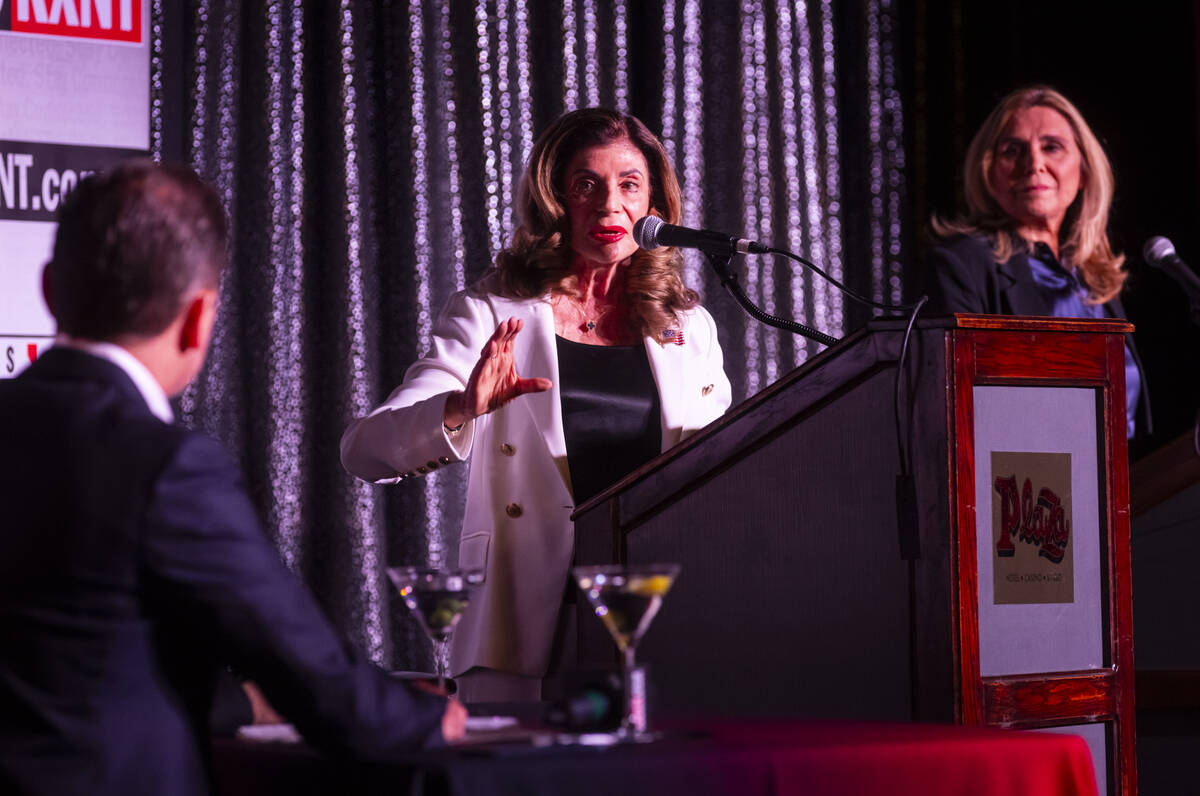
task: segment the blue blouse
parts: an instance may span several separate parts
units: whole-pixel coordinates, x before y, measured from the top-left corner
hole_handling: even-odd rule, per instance
[[[1039,289],[1052,303],[1054,317],[1103,318],[1104,313],[1103,305],[1086,302],[1088,291],[1077,269],[1067,271],[1047,245],[1039,241],[1027,258],[1032,272],[1033,278]],[[1125,350],[1125,378],[1127,438],[1134,436],[1136,411],[1140,392],[1140,374],[1127,344]]]

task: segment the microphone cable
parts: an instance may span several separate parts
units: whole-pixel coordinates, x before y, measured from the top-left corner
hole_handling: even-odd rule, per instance
[[[923,302],[919,301],[907,304],[890,304],[880,303],[862,296],[847,287],[841,282],[810,261],[788,250],[771,247],[765,250],[764,254],[771,254],[785,257],[794,261],[818,274],[849,298],[863,305],[884,310],[898,310],[907,311],[919,307]]]
[[[881,310],[909,314],[897,359],[893,390],[893,420],[895,429],[899,471],[895,480],[896,518],[901,559],[911,562],[921,558],[916,482],[913,472],[913,428],[911,406],[900,399],[912,332],[919,313],[929,299],[924,294],[912,303],[887,304],[859,295],[814,263],[788,250],[771,247],[705,230],[684,230],[687,234],[701,237],[698,243],[687,243],[701,249],[723,285],[748,314],[765,324],[804,336],[828,347],[837,343],[838,339],[806,325],[770,314],[756,305],[741,287],[729,263],[734,253],[782,256],[812,270],[855,302]],[[658,248],[658,231],[666,225],[657,217],[647,216],[635,224],[635,239],[642,248]],[[906,405],[910,423],[904,425],[902,409]]]
[[[906,367],[911,336],[918,315],[929,299],[925,294],[912,303],[889,304],[878,302],[860,295],[846,286],[814,263],[788,250],[771,247],[761,253],[780,256],[794,261],[818,274],[850,299],[863,305],[882,310],[907,312],[908,317],[896,365],[893,395],[893,418],[895,428],[899,470],[896,480],[896,499],[900,549],[902,559],[912,561],[920,558],[919,520],[916,502],[916,487],[912,461],[913,435],[910,405],[910,423],[903,424],[902,406],[907,406],[901,399],[902,382]],[[837,340],[817,331],[816,341]]]
[[[928,296],[922,295],[913,305],[906,327],[896,365],[893,400],[894,420],[900,472],[896,482],[897,517],[902,559],[911,560],[920,559],[919,519],[916,501],[916,487],[912,461],[913,437],[913,426],[911,416],[911,404],[906,405],[910,408],[909,422],[906,426],[902,423],[901,402],[901,385],[907,359],[911,334],[918,314],[928,300]]]
[[[912,331],[919,312],[928,301],[928,296],[922,295],[913,303],[887,304],[874,301],[856,293],[814,263],[787,250],[771,247],[764,253],[786,257],[815,272],[851,299],[863,305],[883,310],[899,310],[908,312],[908,319],[897,363],[894,390],[894,412],[901,477],[912,477],[911,441],[911,427],[909,431],[909,440],[907,446],[902,433],[900,390]]]

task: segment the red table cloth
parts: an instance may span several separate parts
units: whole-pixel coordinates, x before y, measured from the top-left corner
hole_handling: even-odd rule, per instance
[[[488,794],[535,794],[694,796],[713,793],[746,796],[881,794],[896,796],[1096,796],[1096,785],[1089,747],[1078,736],[944,725],[774,720],[713,720],[666,723],[667,738],[655,743],[601,747],[503,745],[436,750],[390,766],[364,766],[323,759],[304,745],[257,745],[243,741],[219,740],[214,744],[214,766],[218,789],[228,796],[343,792],[483,795]]]

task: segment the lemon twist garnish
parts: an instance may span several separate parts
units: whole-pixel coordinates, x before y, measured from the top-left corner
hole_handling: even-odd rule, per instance
[[[670,588],[673,580],[667,575],[657,575],[648,577],[636,578],[631,578],[627,590],[636,595],[648,597],[664,595]]]

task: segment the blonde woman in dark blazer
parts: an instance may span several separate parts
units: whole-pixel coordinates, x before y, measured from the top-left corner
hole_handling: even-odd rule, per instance
[[[938,244],[929,252],[926,289],[930,313],[975,313],[1067,317],[1125,317],[1119,296],[1125,281],[1124,256],[1113,252],[1106,232],[1114,188],[1113,173],[1104,149],[1076,107],[1059,92],[1040,85],[1009,93],[991,112],[969,146],[963,170],[968,213],[950,222],[934,218],[932,229]],[[1134,434],[1136,408],[1140,400],[1149,432],[1149,407],[1144,375],[1131,335],[1126,338],[1127,435]]]

